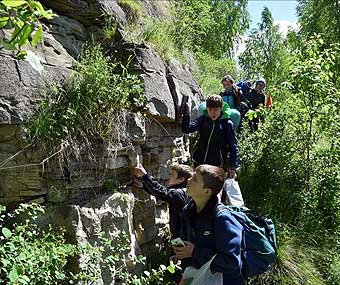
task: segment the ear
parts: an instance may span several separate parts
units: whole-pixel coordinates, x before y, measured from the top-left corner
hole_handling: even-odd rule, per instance
[[[205,191],[204,192],[206,195],[207,196],[211,197],[213,193],[213,192],[210,188],[206,188],[204,189]]]
[[[183,183],[185,180],[185,178],[181,177],[182,178],[177,178],[177,180],[181,183]]]

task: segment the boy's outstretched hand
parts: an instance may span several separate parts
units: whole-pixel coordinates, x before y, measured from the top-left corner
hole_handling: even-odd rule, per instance
[[[132,168],[132,174],[137,177],[140,178],[146,174],[147,174],[146,170],[144,168],[140,163],[138,166]]]

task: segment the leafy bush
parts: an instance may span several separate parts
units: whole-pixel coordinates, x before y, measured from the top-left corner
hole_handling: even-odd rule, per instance
[[[1,230],[2,234],[0,244],[0,284],[16,285],[19,284],[58,284],[67,279],[67,274],[66,265],[68,256],[75,254],[76,250],[75,246],[65,242],[63,231],[57,233],[51,230],[47,231],[40,230],[32,221],[36,218],[38,214],[45,211],[41,206],[33,205],[22,205],[11,215],[1,215],[0,220]],[[24,223],[19,222],[14,224],[9,228],[3,226],[3,222],[17,217],[22,214],[28,215]]]
[[[102,48],[98,45],[85,51],[81,57],[75,73],[70,81],[62,88],[55,86],[50,94],[42,101],[36,114],[31,120],[29,126],[31,137],[33,140],[49,142],[57,145],[63,142],[67,137],[71,137],[77,140],[85,139],[92,140],[118,139],[123,135],[124,125],[124,108],[131,110],[143,110],[147,102],[141,80],[135,75],[130,74],[125,67],[113,61],[113,59],[104,55]]]
[[[168,266],[160,265],[158,269],[151,269],[138,276],[130,273],[128,268],[139,263],[145,264],[145,258],[141,256],[129,261],[127,259],[130,244],[128,236],[124,233],[118,232],[114,238],[110,238],[102,233],[98,236],[98,240],[94,242],[84,242],[77,246],[67,243],[64,237],[65,231],[62,229],[54,230],[50,227],[47,231],[43,231],[33,222],[39,215],[44,213],[45,208],[35,204],[23,204],[11,213],[3,214],[5,207],[0,206],[0,227],[1,231],[0,240],[0,284],[16,285],[25,284],[76,284],[80,282],[84,284],[92,284],[105,276],[111,275],[115,280],[109,281],[123,285],[157,285],[161,280],[165,284],[172,284],[167,279],[167,272],[173,273],[177,267],[172,263]],[[67,262],[70,257],[78,257],[81,262],[80,272],[71,272],[67,267]],[[12,226],[6,228],[5,223]]]
[[[310,262],[317,265],[318,270],[325,280],[332,279],[336,280],[337,261],[329,262],[329,256],[333,257],[339,247],[338,236],[340,229],[340,202],[339,135],[340,131],[339,114],[340,91],[335,88],[336,77],[333,68],[339,53],[339,47],[335,44],[328,49],[324,47],[322,38],[316,36],[303,44],[290,59],[290,71],[286,81],[279,88],[273,89],[274,107],[273,111],[269,113],[257,132],[249,132],[245,128],[239,139],[240,160],[241,164],[240,183],[246,203],[250,207],[255,208],[270,216],[278,223],[290,226],[297,237],[302,238],[305,244],[302,249],[311,256]],[[332,264],[334,278],[330,276],[330,268]],[[315,282],[311,280],[307,281],[314,284],[323,284]]]

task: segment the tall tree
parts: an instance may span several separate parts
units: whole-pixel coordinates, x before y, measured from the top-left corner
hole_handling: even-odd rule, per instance
[[[175,40],[180,48],[188,48],[196,52],[201,51],[205,52],[217,58],[229,56],[233,53],[234,44],[242,33],[248,29],[249,21],[247,6],[248,0],[231,1],[219,0],[183,0],[181,1],[175,1],[174,8],[174,26]]]
[[[298,11],[299,21],[301,25],[301,32],[307,39],[315,33],[319,34],[323,34],[323,38],[326,42],[330,44],[334,42],[340,42],[340,1],[334,0],[298,0]]]
[[[262,76],[264,76],[268,83],[271,84],[276,82],[283,77],[285,69],[284,67],[286,63],[287,51],[284,44],[284,39],[279,31],[279,27],[274,24],[273,18],[269,9],[265,7],[262,12],[262,20],[258,29],[253,29],[245,43],[246,47],[245,51],[239,56],[239,63],[249,78],[256,78]]]

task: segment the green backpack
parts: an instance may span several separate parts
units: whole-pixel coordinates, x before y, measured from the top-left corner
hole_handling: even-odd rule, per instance
[[[233,217],[237,220],[242,227],[242,242],[241,246],[243,266],[242,270],[244,277],[249,277],[261,274],[267,271],[277,258],[277,247],[275,227],[271,219],[265,217],[256,212],[244,207],[219,205],[217,208],[217,212],[224,211],[229,211]]]

